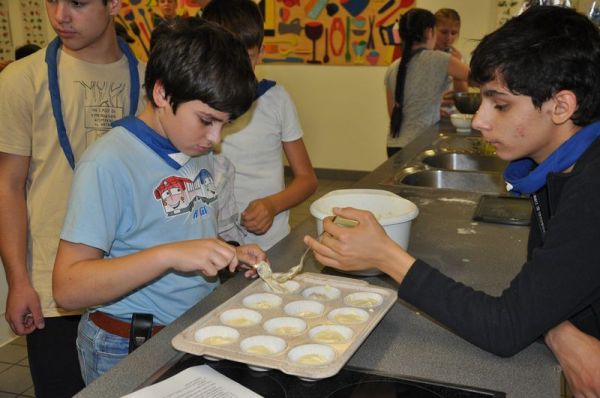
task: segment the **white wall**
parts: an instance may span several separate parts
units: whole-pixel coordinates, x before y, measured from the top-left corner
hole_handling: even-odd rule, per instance
[[[386,67],[287,65],[264,65],[257,68],[259,76],[263,75],[284,85],[294,99],[305,134],[304,139],[314,166],[321,168],[360,170],[371,170],[385,160],[385,140],[388,121],[383,80]]]

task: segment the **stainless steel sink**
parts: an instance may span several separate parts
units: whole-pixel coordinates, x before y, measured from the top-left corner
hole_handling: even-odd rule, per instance
[[[486,142],[481,135],[470,135],[440,134],[432,144],[404,165],[404,168],[382,181],[382,185],[403,186],[411,186],[432,189],[447,189],[481,193],[506,194],[506,184],[501,174],[509,163],[495,156],[495,148]]]
[[[474,171],[485,171],[502,172],[509,163],[495,156],[475,154],[453,153],[442,153],[422,158],[422,162],[427,165],[435,168],[449,170]]]
[[[499,194],[506,193],[505,183],[500,173],[481,172],[446,170],[426,170],[411,172],[413,170],[402,170],[394,177],[394,184],[404,184],[414,186],[442,189],[450,189],[464,191]]]

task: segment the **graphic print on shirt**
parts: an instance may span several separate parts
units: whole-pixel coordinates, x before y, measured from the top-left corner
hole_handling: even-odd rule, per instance
[[[218,198],[216,187],[214,180],[209,171],[202,168],[193,180],[189,178],[180,176],[171,176],[164,178],[154,190],[154,195],[155,199],[160,201],[167,216],[174,216],[189,213],[193,211],[193,219],[207,215],[209,210],[208,205]],[[196,209],[194,209],[197,201],[200,201]]]
[[[86,132],[86,148],[94,142],[100,137],[111,129],[111,123],[116,120],[123,118],[125,114],[125,104],[129,99],[129,90],[127,84],[121,82],[99,81],[76,81],[84,91],[84,120]]]

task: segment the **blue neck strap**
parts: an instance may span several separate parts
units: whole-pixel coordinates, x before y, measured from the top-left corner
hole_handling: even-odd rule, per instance
[[[540,164],[536,166],[535,162],[529,158],[524,158],[511,162],[504,172],[504,176],[509,190],[517,194],[531,194],[537,191],[546,184],[546,178],[549,173],[556,173],[561,172],[573,165],[588,148],[600,135],[600,122],[596,122],[581,129],[566,141]]]
[[[276,85],[276,82],[271,80],[266,79],[262,79],[258,84],[257,88],[257,92],[255,100],[262,96],[264,94],[270,89]]]
[[[114,127],[120,126],[125,128],[139,139],[151,149],[168,164],[176,170],[182,167],[185,162],[178,162],[175,158],[181,158],[189,160],[189,156],[181,156],[179,151],[168,139],[160,135],[144,122],[140,119],[134,116],[128,116],[128,117],[115,121],[111,124]],[[174,155],[180,155],[180,156],[172,156]]]
[[[57,36],[48,46],[46,50],[45,60],[48,66],[48,82],[53,114],[56,123],[59,141],[65,155],[72,169],[75,169],[75,160],[71,145],[67,134],[62,111],[62,107],[58,79],[58,67],[57,63],[58,51],[62,42]],[[121,38],[117,38],[119,47],[126,57],[128,62],[130,79],[130,95],[129,114],[134,115],[137,108],[140,88],[139,83],[138,62],[135,56],[129,47]]]

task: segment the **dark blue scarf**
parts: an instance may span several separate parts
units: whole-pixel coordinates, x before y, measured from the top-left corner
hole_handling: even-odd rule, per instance
[[[181,152],[166,138],[160,135],[144,122],[140,119],[134,116],[130,116],[113,122],[111,126],[115,127],[120,126],[125,128],[143,142],[168,164],[173,168],[177,170],[183,166],[184,162],[180,162],[176,160]]]
[[[265,79],[263,79],[258,83],[257,88],[256,99],[257,99],[267,92],[268,90],[276,85],[276,82],[271,80]]]
[[[600,122],[596,122],[581,129],[566,141],[541,163],[536,168],[536,163],[528,157],[511,162],[504,172],[504,177],[507,182],[507,189],[516,194],[530,194],[535,192],[541,188],[546,184],[546,178],[548,174],[561,172],[575,164],[580,157],[588,148],[600,135]]]

